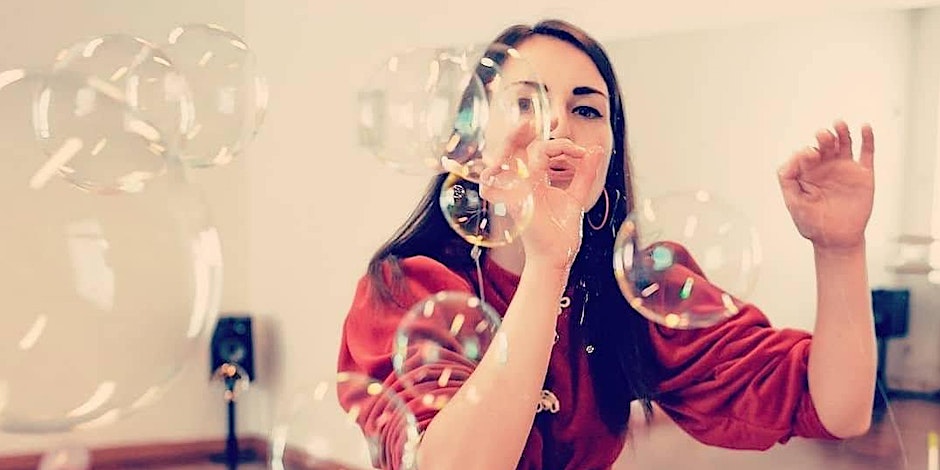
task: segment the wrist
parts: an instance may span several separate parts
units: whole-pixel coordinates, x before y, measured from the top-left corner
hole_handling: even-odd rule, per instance
[[[520,285],[524,284],[536,287],[543,295],[550,294],[557,296],[559,300],[564,294],[568,281],[570,273],[570,266],[555,262],[554,260],[527,260],[520,279]]]
[[[571,264],[568,260],[564,260],[544,257],[533,256],[526,258],[523,270],[523,274],[527,273],[541,277],[548,277],[554,279],[556,278],[566,283],[570,270]]]
[[[854,258],[860,256],[865,256],[866,248],[865,240],[863,239],[858,242],[853,244],[836,246],[830,246],[813,243],[814,256],[818,259],[839,259]]]

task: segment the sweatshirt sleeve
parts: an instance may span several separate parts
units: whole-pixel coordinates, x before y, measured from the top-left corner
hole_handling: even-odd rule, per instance
[[[652,341],[664,375],[660,384],[657,402],[672,419],[689,434],[704,444],[737,449],[767,449],[778,443],[785,443],[793,436],[836,440],[821,424],[809,392],[807,373],[812,337],[805,331],[772,328],[766,316],[755,306],[731,299],[737,314],[714,326],[699,329],[679,330],[652,323],[650,327]],[[709,283],[700,269],[681,246],[673,245],[677,261],[660,280],[668,287],[664,291],[676,292],[691,279],[694,290],[683,302],[683,308],[695,311],[713,311],[727,306],[729,300],[720,289]]]
[[[419,330],[420,338],[429,340],[441,346],[434,361],[424,361],[421,348],[429,342],[409,344],[403,363],[404,374],[396,373],[393,363],[395,352],[396,331],[411,307],[430,296],[442,291],[474,292],[467,281],[442,264],[428,257],[413,257],[402,260],[403,289],[395,289],[394,301],[383,301],[373,294],[371,278],[365,276],[359,281],[353,301],[343,326],[338,362],[338,371],[362,374],[379,381],[393,396],[391,400],[379,395],[376,399],[356,401],[362,394],[340,393],[340,404],[348,410],[355,405],[364,409],[358,413],[358,422],[366,435],[377,441],[380,451],[373,454],[374,465],[383,469],[398,469],[409,438],[403,419],[387,419],[388,415],[401,417],[401,413],[394,413],[394,407],[405,406],[414,415],[419,433],[423,433],[436,414],[456,392],[473,371],[475,364],[462,355],[445,325],[432,321],[417,323],[414,327]]]

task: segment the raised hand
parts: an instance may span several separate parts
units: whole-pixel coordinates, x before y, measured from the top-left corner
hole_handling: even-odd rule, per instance
[[[536,142],[528,148],[530,169],[532,173],[535,210],[530,228],[522,235],[527,258],[537,257],[559,267],[569,268],[580,248],[584,213],[593,205],[590,192],[595,180],[604,177],[601,166],[602,158],[600,147],[586,149],[566,139],[558,139],[545,142]],[[564,160],[571,180],[556,187],[549,176],[556,160]]]
[[[873,160],[874,156],[874,136],[870,126],[864,125],[861,130],[862,140],[861,147],[857,160],[853,153],[851,136],[847,125],[842,121],[836,121],[834,125],[835,134],[825,129],[816,133],[817,146],[804,149],[795,153],[778,171],[779,181],[786,206],[800,234],[811,241],[816,248],[833,249],[852,249],[862,246],[864,242],[864,232],[871,214],[873,204],[874,184]]]
[[[525,249],[527,261],[535,261],[559,268],[569,268],[580,248],[584,213],[592,204],[590,192],[596,179],[604,177],[601,166],[602,156],[600,148],[586,149],[567,139],[557,139],[545,141],[531,138],[532,134],[523,126],[507,138],[508,145],[504,148],[499,159],[492,159],[481,174],[480,185],[482,197],[492,202],[509,202],[508,207],[518,207],[513,202],[531,193],[534,199],[534,209],[530,221],[521,238]],[[563,173],[564,184],[553,186],[550,176],[553,172],[557,175]],[[526,167],[527,178],[520,179],[516,160]]]

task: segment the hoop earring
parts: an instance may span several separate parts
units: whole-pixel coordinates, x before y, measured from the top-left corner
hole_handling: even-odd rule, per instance
[[[588,224],[592,229],[596,231],[602,229],[606,224],[608,220],[610,209],[610,205],[609,196],[605,187],[603,191],[604,201],[604,215],[601,223],[595,225],[591,220],[589,215],[584,216],[587,220]]]

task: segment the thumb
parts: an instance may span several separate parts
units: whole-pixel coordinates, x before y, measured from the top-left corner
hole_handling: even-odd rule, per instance
[[[799,183],[798,178],[801,173],[798,156],[794,156],[779,167],[777,174],[780,187],[786,197],[792,194],[798,194],[802,189]]]
[[[528,155],[528,149],[535,139],[535,132],[531,123],[525,122],[513,128],[506,134],[496,138],[488,139],[487,150],[483,154],[483,158],[473,161],[470,169],[465,175],[468,179],[481,182],[502,171],[511,171],[523,176],[527,175],[531,170]]]
[[[498,167],[509,163],[516,158],[525,158],[525,154],[529,146],[535,139],[535,130],[531,121],[526,121],[521,123],[510,131],[504,138],[496,140],[502,140],[495,150],[496,160],[486,166]]]

